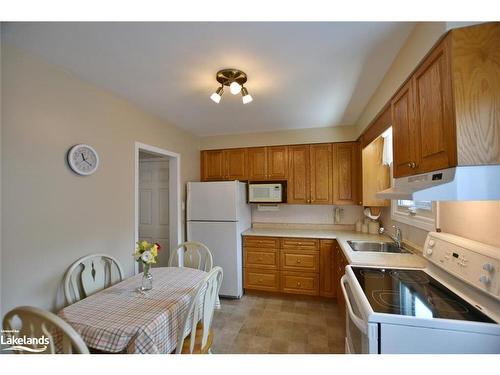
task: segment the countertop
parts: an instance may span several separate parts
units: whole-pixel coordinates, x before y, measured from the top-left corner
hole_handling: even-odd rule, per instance
[[[340,247],[350,264],[359,265],[373,265],[395,267],[406,267],[425,268],[427,261],[422,256],[412,253],[397,254],[391,253],[363,252],[357,252],[352,250],[347,241],[351,240],[381,242],[393,242],[388,236],[382,235],[367,234],[353,231],[331,230],[290,229],[261,229],[251,228],[241,234],[245,236],[289,237],[296,238],[335,239],[336,239]]]

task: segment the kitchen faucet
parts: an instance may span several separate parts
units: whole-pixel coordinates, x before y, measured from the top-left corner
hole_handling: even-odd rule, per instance
[[[396,245],[397,243],[398,248],[401,248],[402,238],[402,234],[401,229],[399,226],[395,225],[393,225],[393,227],[395,231],[395,235],[390,237],[395,241]]]
[[[402,242],[402,234],[401,229],[399,226],[395,225],[393,225],[393,227],[395,231],[395,235],[393,236],[388,233],[385,232],[385,228],[381,227],[379,230],[379,234],[385,234],[391,238],[396,244],[399,247],[397,248],[401,248]]]

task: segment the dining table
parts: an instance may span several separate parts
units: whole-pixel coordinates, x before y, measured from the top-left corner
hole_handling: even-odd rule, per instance
[[[72,326],[81,336],[89,348],[108,353],[170,353],[175,350],[179,336],[179,330],[191,301],[208,273],[197,269],[178,267],[157,267],[150,270],[153,276],[153,289],[146,291],[140,290],[143,273],[135,275],[85,298],[60,310],[57,314]]]

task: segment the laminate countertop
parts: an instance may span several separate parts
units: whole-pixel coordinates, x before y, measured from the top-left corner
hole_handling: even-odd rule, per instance
[[[394,253],[360,252],[352,250],[347,241],[351,240],[379,242],[392,242],[392,239],[385,235],[381,235],[367,234],[353,231],[331,230],[290,229],[269,229],[251,228],[242,233],[243,236],[256,236],[277,237],[300,238],[329,239],[336,239],[340,247],[350,264],[357,265],[371,265],[393,267],[409,267],[422,268],[426,267],[427,261],[416,251],[413,253],[406,253],[400,254]]]

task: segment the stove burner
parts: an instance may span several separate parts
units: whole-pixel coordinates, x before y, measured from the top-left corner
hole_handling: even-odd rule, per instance
[[[396,270],[394,271],[390,271],[390,275],[396,280],[400,281],[404,283],[429,284],[430,280],[424,273],[417,273],[409,271],[408,272],[403,270]]]
[[[429,297],[425,302],[433,312],[440,314],[447,313],[455,314],[459,313],[460,314],[467,313],[470,311],[466,306],[455,300],[447,298],[435,297]],[[384,307],[400,310],[403,308],[403,304],[401,300],[400,293],[393,291],[377,290],[372,292],[372,296],[377,303]]]
[[[385,273],[379,270],[375,269],[373,270],[361,270],[360,273],[362,275],[366,278],[376,279],[380,279],[384,278]]]

